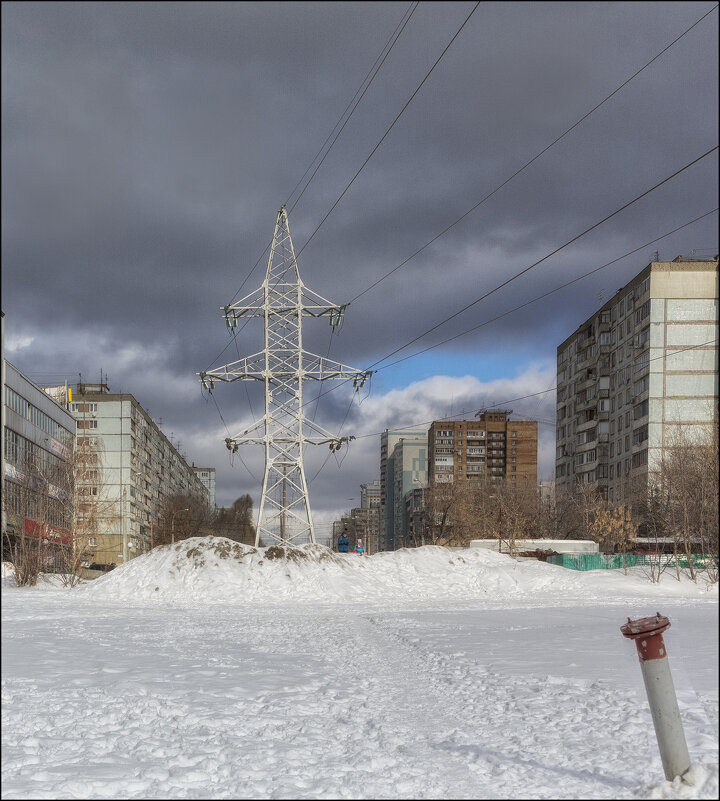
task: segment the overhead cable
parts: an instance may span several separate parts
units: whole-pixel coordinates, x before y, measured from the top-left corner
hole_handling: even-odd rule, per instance
[[[296,256],[301,254],[339,203],[398,121],[459,35],[480,4],[480,0],[478,0],[473,8],[442,52],[403,107],[342,192],[322,219],[300,250]]]
[[[370,365],[369,369],[402,350],[448,322],[497,292],[531,270],[600,226],[668,182],[716,151],[719,147],[716,145],[705,152],[620,207],[549,253],[457,311],[382,358]]]
[[[712,8],[641,67],[583,116],[529,160],[516,171],[458,218],[402,262],[354,297],[349,301],[349,305],[364,295],[405,265],[458,224],[498,192],[565,137],[626,86],[708,16],[719,7],[717,5]]]

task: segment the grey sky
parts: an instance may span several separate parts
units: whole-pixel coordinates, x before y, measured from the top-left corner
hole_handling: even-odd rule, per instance
[[[222,440],[227,434],[214,404],[201,396],[195,372],[257,351],[259,331],[251,326],[218,358],[229,339],[218,308],[263,281],[264,261],[247,277],[271,237],[275,218],[404,14],[408,3],[2,3],[2,286],[9,359],[40,384],[98,378],[102,367],[113,391],[132,392],[194,462],[217,466],[220,504],[258,488],[241,464],[231,469]],[[308,287],[339,303],[352,299],[448,226],[581,117],[711,8],[712,2],[656,3],[482,3],[352,187],[298,258],[301,274]],[[539,259],[717,143],[717,9],[593,115],[456,227],[349,307],[343,330],[331,342],[331,357],[362,369]],[[718,252],[716,214],[567,289],[439,349],[376,374],[369,399],[351,406],[342,433],[366,434],[515,397],[515,386],[541,391],[552,385],[555,348],[589,313],[647,264],[656,248],[665,259],[700,248],[708,256]],[[296,251],[300,250],[465,19],[475,3],[421,3],[349,123],[289,218]],[[714,154],[503,290],[413,346],[411,352],[461,332],[645,243],[717,206],[717,158]],[[313,506],[322,515],[345,507],[378,472],[378,437],[355,443],[339,469],[333,457],[311,486]],[[231,433],[262,410],[258,389],[237,385],[219,387],[215,397]],[[352,394],[344,387],[321,398],[316,420],[332,431],[344,420]],[[325,354],[331,332],[323,321],[305,326],[306,346]],[[514,404],[518,412],[552,419],[554,395]],[[552,430],[543,432],[543,478],[552,467]],[[447,374],[456,380],[407,390],[409,383]],[[262,457],[248,452],[246,462],[258,476]],[[308,456],[311,476],[326,456]]]

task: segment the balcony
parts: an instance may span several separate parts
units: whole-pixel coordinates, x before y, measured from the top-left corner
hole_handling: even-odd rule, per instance
[[[583,421],[582,422],[578,421],[575,429],[576,433],[580,433],[596,426],[598,420],[594,419]]]
[[[587,389],[595,384],[597,379],[595,375],[588,377],[577,383],[576,388],[576,393]]]

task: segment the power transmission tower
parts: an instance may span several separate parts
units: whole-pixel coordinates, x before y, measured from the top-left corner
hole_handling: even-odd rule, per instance
[[[306,289],[299,275],[285,207],[278,211],[265,280],[259,288],[236,303],[223,307],[224,316],[229,330],[235,328],[240,318],[264,318],[265,344],[263,351],[218,368],[199,373],[202,385],[212,392],[215,381],[255,380],[265,382],[265,416],[239,435],[226,439],[226,446],[234,453],[240,444],[265,445],[265,467],[256,530],[256,548],[261,542],[287,544],[296,541],[316,542],[303,463],[304,444],[327,444],[333,452],[353,438],[334,436],[306,418],[303,413],[303,381],[333,379],[352,380],[357,391],[363,385],[372,371],[361,371],[304,350],[302,346],[302,320],[303,316],[328,317],[331,326],[336,327],[342,318],[346,305],[337,305]]]

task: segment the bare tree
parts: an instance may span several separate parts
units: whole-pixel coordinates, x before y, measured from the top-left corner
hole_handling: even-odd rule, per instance
[[[244,544],[255,545],[255,528],[252,521],[253,515],[253,501],[248,493],[236,499],[231,508],[219,508],[211,527],[212,533]]]
[[[64,553],[72,549],[72,524],[74,497],[74,482],[73,459],[55,455],[18,435],[8,443],[6,454],[6,478],[3,502],[8,522],[3,541],[4,558],[12,563],[15,580],[19,587],[35,585],[41,572],[55,572],[62,567]]]
[[[680,558],[687,564],[686,570],[693,581],[698,578],[693,558],[698,558],[711,581],[718,581],[718,427],[716,423],[701,431],[701,435],[694,438],[679,427],[671,438],[663,460],[659,467],[649,478],[648,496],[653,500],[646,510],[646,526],[672,542],[677,577],[680,578]]]
[[[202,498],[193,495],[181,494],[176,494],[165,499],[161,506],[160,518],[158,528],[154,535],[153,545],[156,546],[176,542],[201,535],[203,531],[207,529],[212,520],[212,513],[207,504]]]
[[[591,538],[599,544],[600,550],[606,553],[621,553],[623,557],[623,567],[627,575],[627,567],[625,559],[625,554],[632,545],[638,529],[637,525],[632,519],[630,507],[625,505],[612,506],[607,505],[595,508],[590,526]]]

